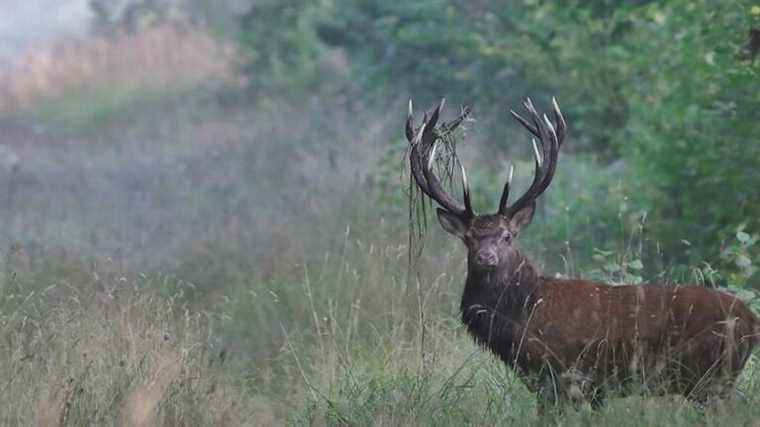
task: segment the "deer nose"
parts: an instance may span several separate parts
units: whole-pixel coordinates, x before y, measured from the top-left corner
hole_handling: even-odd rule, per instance
[[[480,251],[477,255],[477,261],[479,265],[486,267],[495,267],[498,263],[498,258],[497,254],[493,251]]]

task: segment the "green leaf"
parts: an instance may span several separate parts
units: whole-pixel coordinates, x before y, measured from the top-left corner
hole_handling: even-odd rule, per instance
[[[751,236],[747,233],[743,231],[738,231],[736,235],[737,239],[742,243],[746,243],[750,240]]]
[[[643,264],[641,260],[637,259],[632,261],[628,264],[628,267],[635,270],[639,270],[643,269]]]
[[[746,269],[750,267],[751,267],[752,263],[751,259],[747,256],[743,254],[738,254],[735,261],[736,265],[741,268]]]

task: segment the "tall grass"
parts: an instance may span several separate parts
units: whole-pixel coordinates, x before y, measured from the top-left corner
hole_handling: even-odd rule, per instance
[[[15,274],[7,275],[0,291],[0,351],[3,355],[0,370],[4,379],[0,392],[0,425],[83,425],[87,424],[144,426],[153,425],[236,425],[250,415],[240,389],[236,387],[225,364],[225,358],[213,317],[207,313],[191,311],[182,305],[177,296],[160,298],[153,289],[161,277],[128,278],[124,276],[93,272],[90,281],[76,285],[54,282],[40,292],[29,292],[17,286]]]
[[[5,380],[0,391],[3,424],[79,425],[85,423],[136,425],[268,425],[289,423],[327,425],[579,425],[751,425],[756,418],[760,377],[754,356],[739,384],[747,400],[703,412],[678,398],[639,397],[609,400],[609,405],[596,413],[587,408],[537,419],[534,398],[508,368],[470,340],[458,319],[458,302],[464,273],[463,254],[454,241],[446,243],[431,235],[426,256],[419,262],[419,276],[406,277],[406,247],[391,238],[366,240],[348,230],[343,236],[343,245],[322,254],[321,261],[307,263],[298,275],[281,274],[276,278],[252,278],[229,293],[221,305],[199,309],[188,298],[194,285],[168,276],[124,274],[106,264],[98,270],[77,266],[77,278],[61,269],[49,277],[35,276],[35,280],[50,282],[50,287],[29,293],[25,273],[6,263],[0,308],[0,369]]]
[[[536,418],[534,399],[508,368],[471,342],[459,320],[458,308],[465,270],[464,248],[443,234],[431,216],[423,254],[414,271],[408,268],[405,178],[400,172],[407,142],[402,137],[403,109],[401,101],[381,111],[353,102],[316,96],[295,104],[267,98],[250,105],[229,104],[215,92],[196,91],[209,79],[228,80],[232,58],[203,32],[161,27],[145,33],[32,56],[20,70],[0,77],[12,115],[1,123],[0,140],[16,158],[13,168],[0,171],[7,186],[0,243],[5,251],[0,286],[0,424],[239,425],[315,424],[320,425],[590,425],[753,425],[760,377],[754,357],[741,380],[748,401],[704,412],[676,399],[641,398],[615,399],[598,413],[586,408],[554,418]],[[600,168],[583,156],[565,156],[555,183],[542,202],[536,222],[521,239],[546,273],[590,277],[608,281],[669,279],[668,266],[657,264],[657,252],[646,259],[643,251],[657,244],[641,224],[641,211],[620,180],[620,168]],[[472,184],[477,208],[488,210],[503,184],[505,158],[486,152],[472,155]],[[528,184],[531,165],[519,163],[516,186]],[[516,150],[514,159],[530,158],[530,153]]]
[[[464,273],[463,254],[455,245],[445,244],[432,236],[430,255],[421,262],[418,281],[404,276],[406,261],[399,246],[351,239],[349,233],[345,249],[325,256],[325,261],[286,283],[255,284],[250,299],[236,298],[235,304],[247,307],[236,312],[266,313],[265,318],[248,317],[241,322],[229,311],[233,323],[247,325],[256,343],[261,343],[262,327],[271,322],[273,348],[279,348],[278,353],[267,356],[260,354],[255,360],[269,360],[264,364],[256,362],[259,380],[253,385],[259,395],[289,396],[275,405],[279,419],[302,425],[539,425],[558,423],[562,425],[749,425],[759,414],[756,406],[760,374],[754,356],[743,374],[740,387],[747,400],[703,410],[678,397],[658,397],[647,395],[615,399],[614,391],[607,406],[596,412],[587,406],[576,411],[537,417],[534,398],[514,374],[498,360],[472,342],[458,319],[458,305]]]

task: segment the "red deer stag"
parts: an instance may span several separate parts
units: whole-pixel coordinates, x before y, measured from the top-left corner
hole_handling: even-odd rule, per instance
[[[551,121],[547,115],[540,116],[528,98],[524,104],[529,115],[527,119],[512,111],[514,118],[534,136],[535,172],[530,188],[515,203],[509,204],[512,169],[504,187],[497,214],[477,215],[472,209],[465,171],[462,166],[463,204],[447,193],[432,169],[435,158],[435,147],[442,135],[455,129],[468,113],[467,108],[454,121],[438,123],[441,105],[425,116],[420,126],[415,126],[411,106],[406,126],[406,136],[410,143],[411,173],[419,189],[438,204],[437,215],[443,229],[461,239],[468,249],[467,275],[460,308],[463,323],[477,342],[490,350],[515,371],[531,391],[537,393],[539,412],[555,405],[590,403],[594,409],[603,404],[606,392],[613,388],[623,395],[644,389],[659,394],[680,394],[699,405],[714,397],[727,397],[733,394],[735,383],[757,341],[758,321],[751,311],[735,296],[698,286],[665,286],[661,285],[615,286],[575,279],[562,279],[543,276],[517,248],[516,241],[521,231],[531,223],[538,198],[550,185],[556,169],[559,150],[566,134],[566,122],[555,100]]]

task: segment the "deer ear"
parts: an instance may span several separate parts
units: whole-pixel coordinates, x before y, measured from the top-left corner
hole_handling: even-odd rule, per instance
[[[439,222],[445,231],[458,237],[463,238],[467,230],[468,224],[460,217],[442,208],[437,208],[437,214]]]
[[[514,214],[510,220],[510,227],[516,232],[518,232],[529,225],[532,221],[536,206],[535,200]]]

